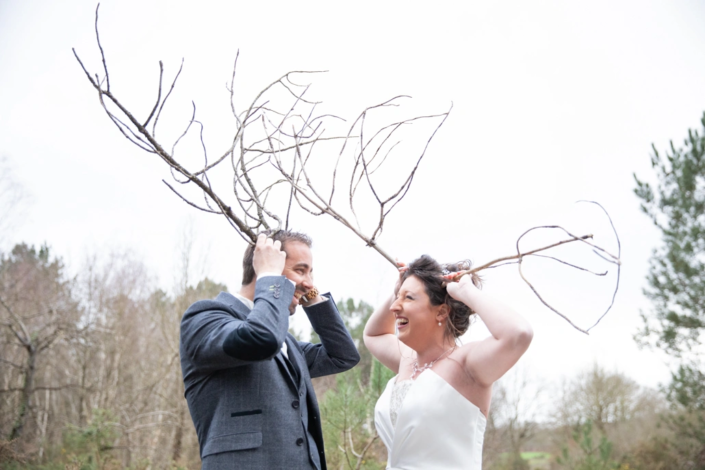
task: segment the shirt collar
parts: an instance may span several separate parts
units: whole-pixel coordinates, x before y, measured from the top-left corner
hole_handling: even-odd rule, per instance
[[[251,300],[244,297],[238,293],[234,293],[233,295],[239,300],[247,307],[251,310],[254,308],[254,302]]]

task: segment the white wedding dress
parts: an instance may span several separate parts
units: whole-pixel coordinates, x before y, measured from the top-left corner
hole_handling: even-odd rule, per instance
[[[402,470],[440,469],[447,470],[482,470],[482,450],[486,420],[479,408],[464,397],[433,370],[424,370],[414,381],[403,381],[397,384],[395,377],[390,380],[375,406],[375,426],[388,451],[387,469]]]

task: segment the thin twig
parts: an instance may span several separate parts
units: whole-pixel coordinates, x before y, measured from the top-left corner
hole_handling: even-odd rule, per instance
[[[158,108],[161,100],[162,87],[163,71],[163,65],[162,61],[159,61],[160,72],[159,75],[158,96],[154,106],[150,114],[142,126],[147,127],[154,114]]]
[[[162,180],[163,183],[185,202],[191,206],[199,210],[210,213],[217,214],[222,214],[222,212],[203,208],[195,204],[188,200],[177,191],[168,183],[164,180]]]

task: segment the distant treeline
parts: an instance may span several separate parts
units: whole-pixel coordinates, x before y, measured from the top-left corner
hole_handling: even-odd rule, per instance
[[[179,325],[182,313],[195,299],[212,298],[227,287],[205,279],[189,285],[186,271],[173,294],[153,287],[146,267],[132,255],[120,253],[86,263],[77,276],[69,276],[61,260],[46,245],[38,248],[20,244],[0,258],[0,467],[38,469],[152,469],[199,468],[198,445],[184,397],[179,358]],[[559,385],[539,383],[519,367],[496,384],[485,438],[484,469],[645,469],[702,468],[681,466],[694,461],[699,444],[691,440],[691,455],[681,441],[676,445],[674,426],[703,416],[669,405],[662,393],[641,387],[627,376],[607,371],[598,365]],[[377,469],[385,467],[386,451],[376,435],[373,422],[373,406],[392,374],[372,358],[362,345],[362,329],[373,308],[362,301],[339,300],[339,308],[362,354],[361,364],[345,374],[319,379],[314,383],[321,405],[329,469]]]

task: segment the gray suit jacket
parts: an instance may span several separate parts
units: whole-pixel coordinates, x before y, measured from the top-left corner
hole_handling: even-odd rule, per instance
[[[266,276],[257,281],[252,311],[230,294],[222,292],[215,299],[196,302],[184,313],[181,325],[180,355],[185,388],[185,395],[198,436],[203,469],[312,469],[319,460],[322,469],[326,469],[319,409],[310,378],[342,372],[351,368],[359,361],[359,355],[332,299],[304,309],[314,329],[322,339],[320,344],[298,342],[288,333],[289,315],[288,307],[294,294],[294,285],[283,276]],[[280,350],[285,340],[288,348],[288,360]],[[319,455],[311,455],[311,438],[315,443]]]

